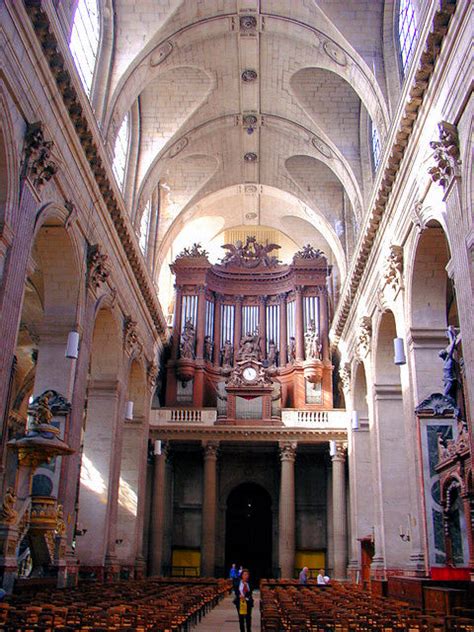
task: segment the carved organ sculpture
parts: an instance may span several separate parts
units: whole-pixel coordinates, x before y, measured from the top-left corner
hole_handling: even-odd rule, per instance
[[[295,255],[290,265],[282,265],[273,253],[280,247],[276,244],[260,244],[250,235],[245,243],[227,244],[222,247],[227,251],[220,263],[212,265],[198,243],[184,250],[170,267],[176,278],[176,302],[172,354],[167,366],[167,406],[218,407],[220,423],[237,423],[243,419],[248,423],[278,423],[277,411],[286,408],[332,409],[332,365],[329,359],[327,278],[331,271],[324,254],[308,245]]]

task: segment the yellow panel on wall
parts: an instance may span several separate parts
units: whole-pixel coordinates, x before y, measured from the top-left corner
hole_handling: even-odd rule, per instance
[[[305,566],[312,570],[318,570],[321,568],[325,569],[325,552],[321,550],[303,550],[299,551],[296,551],[295,559],[296,569],[298,572]],[[312,578],[315,578],[317,573],[311,573]]]
[[[195,549],[174,549],[172,552],[172,576],[198,576],[200,571],[201,557],[200,551]]]

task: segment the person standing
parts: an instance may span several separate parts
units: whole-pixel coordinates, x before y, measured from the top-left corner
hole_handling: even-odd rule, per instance
[[[299,575],[299,583],[302,585],[306,585],[308,580],[308,571],[309,571],[308,567],[304,566]]]
[[[233,588],[234,593],[237,595],[240,581],[239,578],[239,572],[237,568],[235,563],[233,563],[230,570],[229,574],[229,578],[232,580]]]
[[[239,619],[240,632],[251,632],[251,621],[253,604],[254,604],[249,581],[250,577],[250,572],[246,569],[243,568],[237,596],[234,602],[237,608]]]

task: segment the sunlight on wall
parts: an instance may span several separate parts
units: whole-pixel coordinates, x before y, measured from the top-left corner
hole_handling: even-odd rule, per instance
[[[103,478],[99,471],[95,467],[91,461],[87,456],[83,455],[82,460],[80,480],[81,478],[81,484],[88,489],[101,496],[101,502],[106,503],[107,499],[106,490],[106,486]]]
[[[119,505],[135,517],[137,514],[137,494],[125,480],[120,476],[119,487]]]

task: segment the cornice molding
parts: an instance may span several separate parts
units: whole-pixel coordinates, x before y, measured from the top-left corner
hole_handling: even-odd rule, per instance
[[[103,201],[109,213],[148,310],[163,343],[168,339],[167,325],[150,278],[135,241],[122,201],[114,190],[115,186],[108,174],[106,152],[101,139],[97,139],[95,130],[88,120],[88,114],[83,107],[69,72],[67,63],[61,51],[61,47],[52,29],[47,11],[43,8],[41,0],[24,0],[24,5],[67,111],[101,194]]]
[[[374,203],[369,213],[364,232],[359,241],[358,250],[355,254],[334,319],[331,336],[333,345],[337,345],[347,322],[355,296],[365,272],[366,266],[380,226],[382,218],[387,208],[392,189],[412,133],[440,52],[443,40],[447,33],[450,20],[456,8],[457,0],[441,0],[432,21],[432,25],[425,41],[425,47],[420,57],[419,64],[408,92],[408,97],[398,123],[398,130],[395,135],[390,152],[387,152],[387,157]]]

